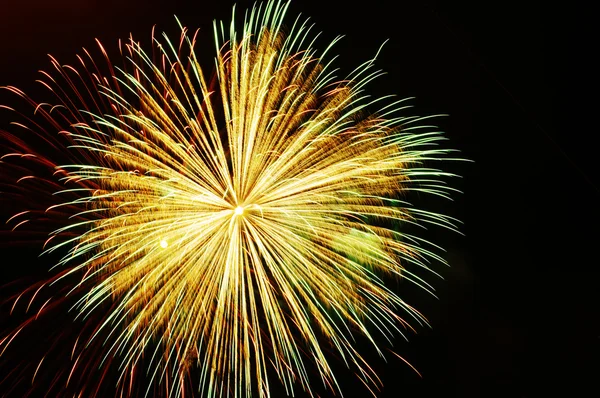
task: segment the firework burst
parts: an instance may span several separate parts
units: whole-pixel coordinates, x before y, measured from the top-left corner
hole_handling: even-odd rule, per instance
[[[389,277],[403,278],[430,289],[414,270],[427,269],[430,260],[444,262],[422,240],[403,231],[402,225],[431,223],[454,229],[451,218],[412,207],[405,198],[412,191],[445,196],[451,191],[440,179],[451,174],[424,166],[423,162],[447,157],[448,151],[435,146],[443,137],[422,122],[425,118],[403,116],[404,102],[386,98],[370,99],[363,88],[380,74],[369,60],[343,80],[337,79],[326,52],[316,52],[308,23],[298,19],[286,30],[283,23],[288,3],[270,1],[247,12],[237,32],[235,18],[229,27],[215,23],[216,52],[214,80],[207,76],[195,52],[196,36],[183,28],[178,42],[153,37],[152,52],[146,52],[132,39],[120,46],[123,67],[112,63],[101,45],[102,66],[86,50],[75,68],[51,59],[56,72],[44,74],[43,83],[56,95],[54,103],[37,103],[12,86],[7,88],[31,103],[48,128],[31,119],[27,125],[48,143],[45,153],[36,152],[16,133],[9,134],[11,150],[1,158],[12,176],[37,168],[53,171],[37,185],[41,195],[50,194],[54,204],[20,212],[8,221],[12,229],[60,223],[43,243],[45,253],[61,253],[53,279],[29,289],[33,299],[41,287],[69,280],[67,293],[78,297],[73,309],[90,324],[91,332],[81,334],[74,344],[67,385],[75,372],[92,372],[81,363],[94,356],[96,368],[118,367],[118,389],[126,396],[139,372],[147,375],[148,393],[181,397],[192,383],[205,396],[269,396],[272,379],[279,380],[290,395],[295,384],[311,394],[310,379],[318,375],[329,389],[339,390],[330,363],[333,352],[368,386],[377,386],[378,378],[354,346],[354,335],[363,335],[377,349],[381,336],[390,339],[414,322],[425,323],[424,317],[383,283]],[[68,147],[68,161],[55,161],[48,153]],[[0,341],[0,350],[6,350],[20,329]],[[98,390],[83,384],[81,394],[94,395]],[[38,316],[60,298],[42,304]]]

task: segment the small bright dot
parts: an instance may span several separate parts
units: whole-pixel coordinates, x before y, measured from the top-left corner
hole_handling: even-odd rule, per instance
[[[245,209],[241,206],[240,206],[236,207],[236,208],[234,212],[236,216],[237,215],[238,216],[243,214],[244,210]]]
[[[167,241],[163,239],[162,241],[161,239],[160,245],[162,248],[166,248],[168,246],[168,242]]]

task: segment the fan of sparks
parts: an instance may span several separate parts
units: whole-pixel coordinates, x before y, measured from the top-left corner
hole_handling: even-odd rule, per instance
[[[72,164],[55,164],[55,176],[62,188],[54,195],[66,199],[46,211],[72,212],[46,243],[45,252],[67,252],[57,266],[65,270],[58,279],[75,274],[82,275],[73,291],[85,289],[75,307],[81,316],[111,308],[89,341],[102,341],[104,358],[118,362],[123,391],[138,364],[144,363],[152,385],[167,383],[169,396],[182,396],[193,367],[200,378],[194,382],[203,396],[270,396],[270,384],[277,378],[291,395],[296,384],[309,393],[314,376],[334,391],[339,389],[330,364],[333,356],[347,364],[368,387],[379,384],[376,375],[355,347],[354,336],[361,335],[377,349],[381,338],[391,339],[412,323],[426,323],[425,319],[383,282],[395,276],[431,289],[417,274],[432,260],[443,262],[423,240],[402,231],[404,224],[435,224],[454,229],[451,218],[415,208],[406,201],[410,191],[445,196],[451,191],[441,180],[450,174],[424,166],[424,162],[446,158],[448,151],[437,147],[442,135],[422,122],[428,118],[402,116],[406,101],[369,97],[364,87],[381,73],[370,59],[343,79],[337,79],[328,51],[317,52],[309,24],[298,17],[290,29],[283,26],[288,3],[269,1],[246,12],[239,32],[235,16],[229,26],[215,22],[216,55],[212,81],[195,50],[197,36],[183,28],[179,41],[153,37],[152,52],[146,52],[132,39],[120,46],[124,66],[115,66],[101,46],[107,74],[86,50],[79,67],[65,66],[52,59],[56,74],[45,74],[45,84],[57,97],[56,104],[34,104],[69,148]],[[8,88],[27,99],[17,88]]]

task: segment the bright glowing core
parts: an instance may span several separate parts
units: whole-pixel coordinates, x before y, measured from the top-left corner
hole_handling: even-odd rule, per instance
[[[163,239],[163,240],[160,241],[160,245],[162,248],[166,248],[168,246],[168,242],[167,241]]]
[[[244,210],[245,209],[241,206],[238,206],[234,211],[235,215],[237,215],[238,216],[243,214]]]

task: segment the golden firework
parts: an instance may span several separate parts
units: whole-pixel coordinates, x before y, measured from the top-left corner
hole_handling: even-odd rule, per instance
[[[75,306],[83,318],[109,305],[110,311],[84,345],[102,340],[104,360],[119,362],[119,388],[126,393],[141,362],[148,369],[150,394],[154,385],[163,385],[169,396],[183,396],[192,370],[199,369],[199,389],[203,396],[270,396],[270,377],[279,379],[291,395],[294,383],[311,393],[309,377],[319,375],[328,388],[339,390],[328,359],[332,350],[369,386],[377,385],[377,377],[353,345],[353,335],[362,334],[377,350],[379,335],[390,339],[408,325],[401,314],[421,323],[426,319],[383,283],[387,277],[401,277],[429,288],[407,265],[426,268],[429,260],[443,261],[417,238],[398,230],[395,223],[431,223],[454,228],[448,217],[414,208],[403,199],[411,190],[445,196],[451,189],[437,180],[450,174],[423,166],[424,160],[439,159],[448,152],[435,146],[443,137],[419,123],[425,118],[400,116],[405,103],[387,98],[371,99],[364,91],[365,85],[380,74],[369,60],[342,80],[336,78],[325,53],[314,50],[308,23],[297,20],[289,30],[282,28],[288,2],[270,1],[248,11],[238,32],[234,17],[229,29],[216,23],[216,81],[212,84],[196,55],[196,37],[183,28],[178,42],[154,38],[151,55],[132,39],[121,47],[126,66],[114,67],[103,48],[109,72],[103,73],[90,56],[76,68],[53,62],[63,83],[47,74],[48,85],[59,99],[56,105],[36,104],[36,108],[66,136],[77,163],[56,165],[57,176],[66,186],[60,194],[75,197],[51,208],[76,209],[63,227],[53,232],[45,251],[68,251],[58,265],[67,269],[56,280],[75,274],[83,276],[73,290],[85,291]]]

